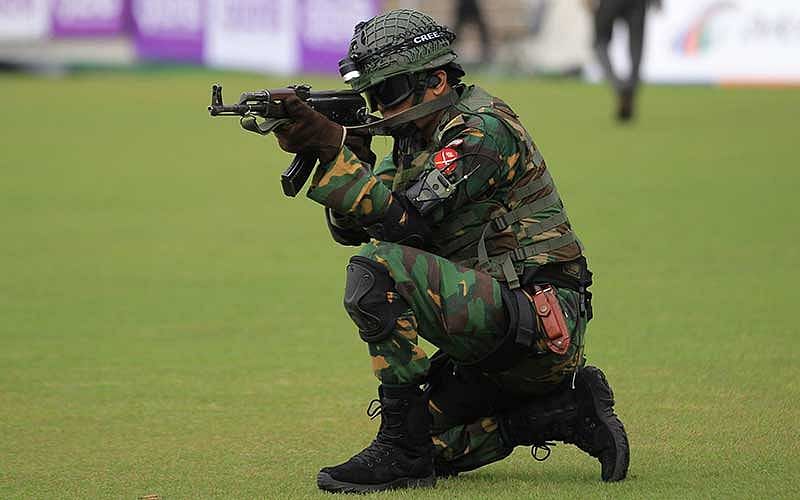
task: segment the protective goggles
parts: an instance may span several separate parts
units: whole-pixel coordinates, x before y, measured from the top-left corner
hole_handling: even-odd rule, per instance
[[[376,110],[380,104],[384,109],[394,107],[402,102],[412,95],[417,87],[417,80],[416,75],[407,73],[393,76],[365,90],[371,109]]]

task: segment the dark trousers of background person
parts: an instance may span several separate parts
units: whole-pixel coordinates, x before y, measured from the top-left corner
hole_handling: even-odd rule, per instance
[[[633,112],[633,100],[639,84],[644,37],[645,18],[649,0],[600,0],[594,13],[594,26],[595,36],[594,49],[607,79],[613,86],[619,98],[618,118],[622,120],[631,119]],[[619,19],[623,20],[628,27],[629,35],[629,48],[631,72],[627,79],[623,79],[614,71],[609,54],[609,47],[613,34],[614,23]]]
[[[474,24],[478,29],[481,42],[481,50],[483,62],[489,62],[491,57],[490,46],[490,40],[488,28],[477,0],[458,0],[456,3],[456,11],[454,31],[460,36],[463,28],[465,24]]]

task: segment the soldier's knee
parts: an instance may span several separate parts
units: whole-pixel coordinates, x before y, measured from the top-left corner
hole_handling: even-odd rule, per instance
[[[359,255],[351,258],[347,268],[347,272],[344,301],[344,306],[348,313],[359,329],[359,334],[364,342],[375,342],[383,340],[389,337],[394,329],[397,318],[409,307],[395,289],[395,283],[385,267],[364,255]],[[367,246],[376,246],[371,244]]]

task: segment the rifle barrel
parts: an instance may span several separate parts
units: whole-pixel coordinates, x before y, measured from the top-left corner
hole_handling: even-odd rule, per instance
[[[247,114],[263,114],[266,110],[266,103],[259,103],[257,104],[244,104],[222,105],[212,105],[208,106],[208,110],[211,116],[229,115],[244,116]]]

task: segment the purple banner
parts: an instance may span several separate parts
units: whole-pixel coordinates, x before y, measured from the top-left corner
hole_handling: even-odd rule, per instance
[[[52,34],[57,37],[88,36],[101,36],[118,35],[127,29],[129,17],[129,0],[55,0],[53,5],[52,18]]]
[[[358,22],[367,20],[378,13],[380,0],[300,0],[300,6],[297,29],[301,54],[301,66],[303,71],[338,74],[338,61],[346,55],[354,27]]]
[[[144,59],[166,60],[202,63],[204,52],[204,32],[206,9],[206,0],[132,0],[132,14],[137,52]]]

